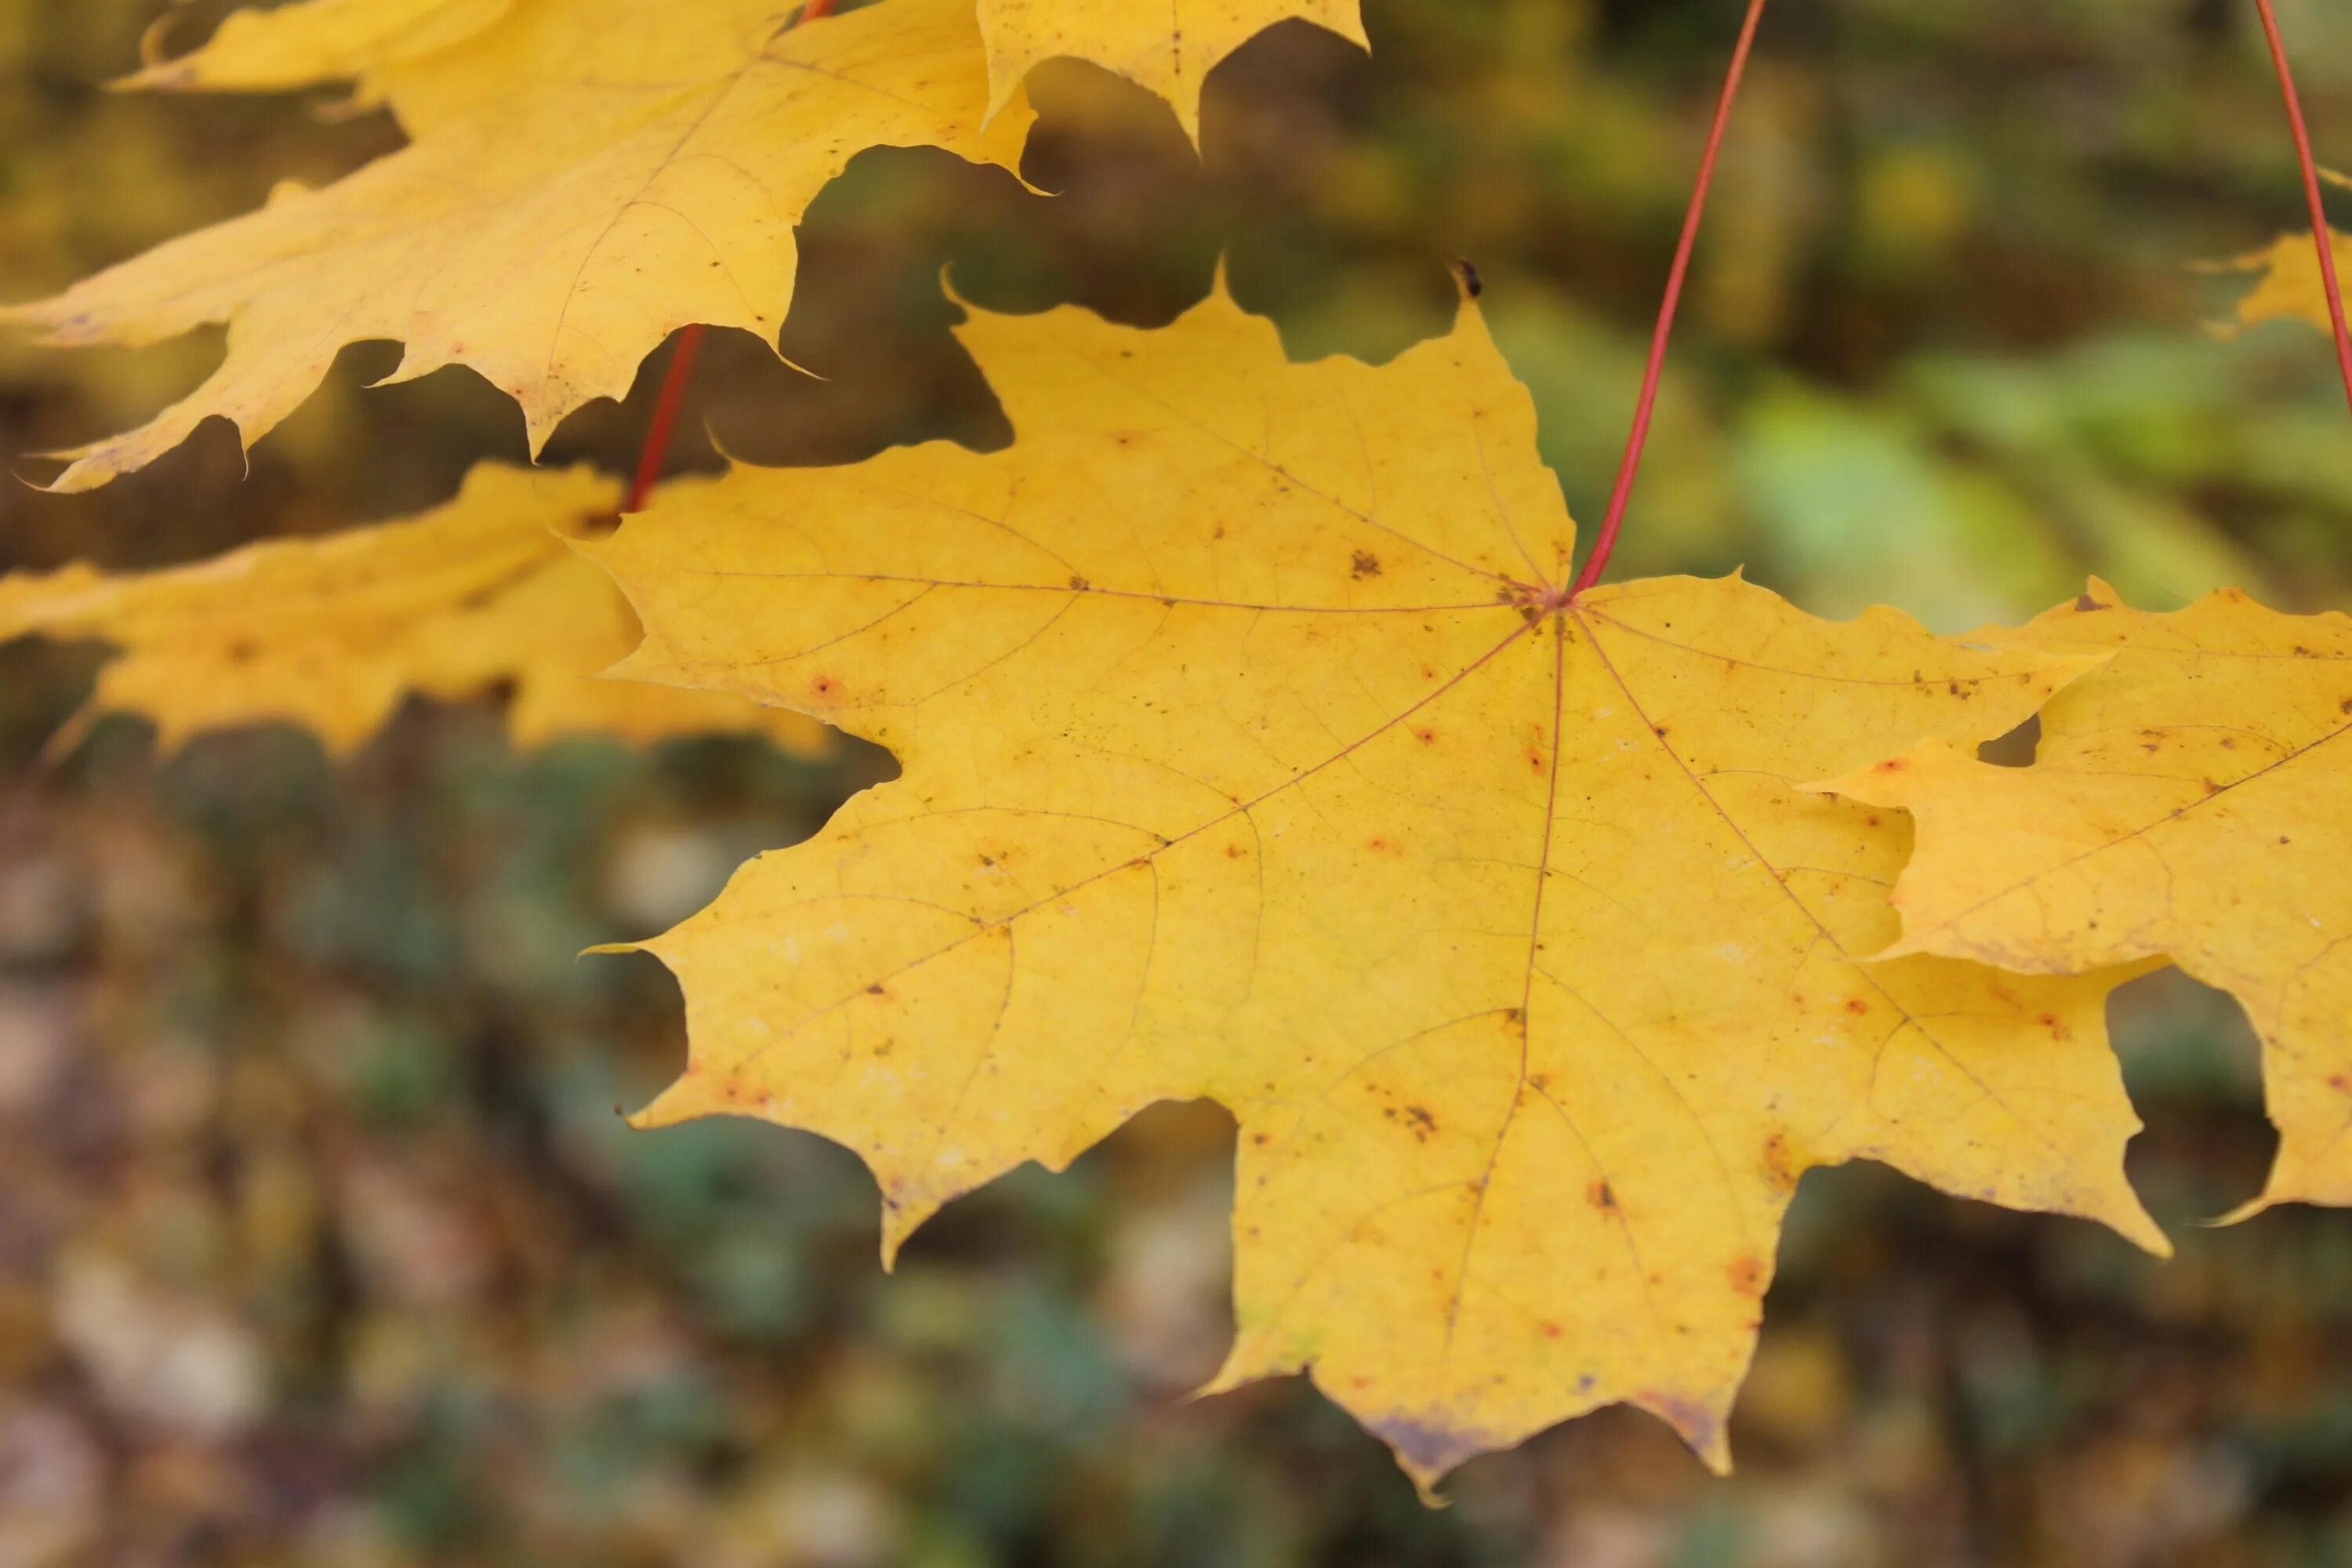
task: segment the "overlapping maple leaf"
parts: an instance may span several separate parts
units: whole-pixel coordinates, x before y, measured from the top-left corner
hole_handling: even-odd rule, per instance
[[[2352,882],[2344,872],[2352,862],[2352,617],[2283,616],[2230,590],[2168,615],[2136,611],[2096,581],[2083,596],[2018,630],[1979,634],[2006,646],[2108,658],[2045,709],[2038,756],[2031,768],[1992,768],[1936,743],[1831,784],[1841,795],[1915,813],[1921,840],[1895,895],[1906,931],[1895,952],[1936,952],[2033,973],[2063,973],[2162,956],[2241,1002],[2263,1043],[2267,1106],[2283,1139],[2266,1189],[2241,1215],[2285,1201],[2352,1205]]]
[[[320,383],[342,346],[378,338],[406,345],[394,381],[454,364],[470,365],[521,404],[534,451],[566,414],[594,398],[625,394],[645,354],[689,322],[741,328],[772,341],[790,305],[797,268],[794,226],[816,193],[864,149],[935,144],[978,162],[1015,164],[1031,116],[1017,100],[989,120],[985,69],[970,0],[893,0],[799,27],[770,0],[698,0],[660,7],[655,26],[642,0],[509,0],[501,16],[450,46],[411,56],[375,37],[364,51],[275,29],[319,16],[299,10],[253,18],[231,58],[243,62],[274,35],[286,44],[281,78],[352,68],[392,106],[411,144],[319,191],[282,185],[262,210],[176,239],[43,301],[0,313],[59,345],[152,343],[213,322],[229,326],[226,361],[195,392],[142,428],[75,451],[57,488],[86,489],[154,460],[211,416],[231,418],[249,443],[279,422]],[[336,14],[350,26],[374,15],[355,4]],[[201,53],[180,74],[204,79]]]
[[[2234,306],[2239,325],[2252,326],[2274,320],[2299,320],[2326,331],[2333,328],[2316,248],[2310,232],[2299,232],[2283,236],[2269,247],[2227,264],[2228,268],[2253,274],[2253,283]],[[2336,267],[2342,273],[2352,273],[2352,244],[2342,235],[2331,233],[2329,240]]]
[[[509,685],[509,732],[523,747],[573,734],[606,734],[640,743],[705,732],[755,732],[805,756],[825,752],[831,733],[811,718],[733,697],[595,679],[635,645],[638,629],[625,602],[604,574],[564,547],[561,535],[613,510],[620,487],[585,468],[559,472],[482,464],[451,502],[422,516],[320,538],[260,542],[197,566],[110,576],[84,566],[0,577],[0,641],[26,635],[110,643],[116,648],[79,720],[59,738],[69,742],[88,721],[110,712],[135,712],[153,721],[165,751],[201,732],[267,721],[301,725],[340,754],[367,740],[409,694],[457,699]]]
[[[39,302],[0,310],[0,318],[60,346],[152,344],[210,324],[228,326],[226,359],[195,392],[138,429],[72,450],[55,489],[85,489],[151,463],[214,416],[234,421],[248,446],[277,425],[318,386],[343,346],[379,338],[405,345],[394,382],[457,363],[472,367],[520,403],[535,453],[564,416],[593,399],[624,395],[646,355],[675,330],[694,323],[741,328],[772,342],[791,305],[796,273],[795,227],[818,191],[868,148],[935,144],[971,160],[1016,169],[1032,119],[1021,81],[1037,61],[1066,54],[1096,61],[1166,95],[1195,135],[1201,78],[1223,56],[1272,22],[1302,16],[1361,40],[1355,0],[1192,0],[1142,9],[1118,0],[889,0],[823,19],[763,0],[310,0],[276,10],[234,13],[205,47],[139,72],[134,84],[186,90],[285,89],[352,79],[361,100],[389,105],[411,143],[322,190],[282,185],[262,210],[181,237]]]
[[[1144,6],[1130,0],[978,0],[980,26],[986,42],[992,109],[1011,102],[1030,69],[1051,58],[1076,58],[1119,73],[1171,102],[1189,137],[1198,142],[1202,85],[1212,68],[1250,38],[1278,21],[1307,20],[1361,45],[1368,45],[1360,18],[1360,0],[1171,0]]]

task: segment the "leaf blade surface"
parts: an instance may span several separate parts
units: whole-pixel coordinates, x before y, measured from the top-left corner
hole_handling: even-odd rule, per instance
[[[1113,328],[1078,311],[972,319],[962,335],[1005,402],[1017,440],[998,455],[925,446],[836,470],[754,470],[687,487],[587,550],[616,574],[648,629],[623,672],[793,704],[896,751],[905,776],[856,798],[811,843],[748,864],[712,908],[647,946],[678,973],[688,1007],[689,1066],[641,1122],[736,1112],[819,1131],[858,1151],[882,1184],[887,1253],[945,1201],[1030,1158],[1057,1169],[1154,1100],[1213,1097],[1240,1121],[1235,1347],[1217,1386],[1301,1369],[1388,1441],[1418,1481],[1599,1404],[1627,1400],[1662,1415],[1714,1463],[1770,1278],[1780,1215],[1805,1168],[1868,1155],[1973,1196],[2095,1216],[2162,1248],[2120,1173],[2132,1118],[2104,1038],[2101,1003],[2117,975],[2022,981],[1944,960],[1859,963],[1895,933],[1885,895],[1908,842],[1902,820],[1797,788],[1889,735],[1990,737],[2024,719],[2084,661],[1950,644],[1889,611],[1833,626],[1738,580],[1636,583],[1559,603],[1574,541],[1556,482],[1535,458],[1533,409],[1468,305],[1455,331],[1385,365],[1285,363],[1272,328],[1218,296],[1160,332]]]

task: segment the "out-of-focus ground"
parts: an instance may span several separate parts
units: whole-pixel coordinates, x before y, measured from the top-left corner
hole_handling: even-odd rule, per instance
[[[415,708],[345,767],[284,731],[223,735],[164,760],[131,721],[43,765],[41,742],[84,689],[88,649],[0,647],[0,1564],[1021,1565],[1648,1568],[2352,1563],[2352,1214],[2291,1209],[2226,1230],[2195,1226],[2253,1192],[2270,1151],[2249,1044],[2232,1006],[2175,978],[2132,987],[2116,1026],[2146,1132],[2131,1167],[2181,1255],[2160,1267],[2089,1226],[1947,1200],[1871,1167],[1807,1178],[1734,1435],[1739,1474],[1712,1480],[1648,1417],[1611,1411],[1465,1468],[1446,1512],[1423,1511],[1377,1445],[1296,1382],[1186,1404],[1224,1349],[1230,1121],[1205,1106],[1155,1110],[1062,1178],[1024,1172],[950,1209],[882,1277],[871,1183],[838,1148],[750,1123],[631,1134],[614,1113],[658,1088],[682,1054],[677,992],[651,959],[574,957],[690,913],[747,853],[802,837],[883,760],[813,768],[742,743],[509,752],[488,705]],[[1619,574],[1734,566],[1827,615],[1886,599],[1948,630],[2033,611],[2096,571],[2158,607],[2233,581],[2287,608],[2341,606],[2352,591],[2352,443],[2322,341],[2297,327],[2215,336],[2233,285],[2186,264],[2245,252],[2300,220],[2289,147],[2248,0],[1782,0],[1739,112]],[[1081,302],[1129,321],[1162,322],[1204,293],[1222,254],[1237,298],[1281,322],[1294,353],[1386,356],[1445,324],[1455,256],[1478,262],[1497,335],[1540,401],[1546,448],[1581,518],[1599,513],[1737,4],[1733,0],[1367,0],[1377,61],[1301,26],[1263,37],[1213,79],[1198,163],[1163,108],[1077,67],[1034,82],[1045,121],[1026,172],[1053,199],[933,153],[869,153],[815,209],[785,347],[803,377],[745,338],[714,338],[687,421],[751,459],[834,462],[928,435],[995,446],[1010,432],[953,339],[939,279],[994,310]],[[382,117],[321,117],[329,99],[158,100],[108,95],[156,0],[0,0],[0,298],[20,299],[396,144]],[[328,390],[243,462],[226,427],[92,497],[0,487],[0,566],[184,562],[255,536],[323,531],[438,502],[478,457],[522,455],[517,412],[463,371],[370,391],[395,352],[351,350]],[[127,353],[0,349],[0,455],[10,460],[135,423],[202,374],[216,341]],[[2281,0],[2324,155],[2352,163],[2352,13],[2328,0]],[[626,404],[577,416],[549,455],[628,465],[661,362]]]

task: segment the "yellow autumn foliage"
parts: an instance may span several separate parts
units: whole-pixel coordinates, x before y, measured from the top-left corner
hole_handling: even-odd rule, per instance
[[[1267,26],[1293,18],[1307,20],[1360,44],[1366,44],[1359,0],[1168,0],[1165,4],[1138,5],[1131,0],[978,0],[980,25],[987,45],[992,110],[1012,103],[1029,69],[1047,59],[1064,56],[1082,58],[1124,76],[1170,101],[1188,136],[1198,142],[1202,83],[1213,67]]]
[[[1191,137],[1197,141],[1201,89],[1208,71],[1258,33],[1282,21],[1303,18],[1363,45],[1360,0],[1173,0],[1165,5],[1139,6],[1124,0],[974,0],[988,58],[992,115],[1013,103],[1029,69],[1051,58],[1076,57],[1109,69],[1169,100]],[[373,76],[383,67],[464,42],[503,18],[519,0],[301,0],[275,9],[233,12],[202,50],[152,65],[131,79],[134,85],[203,89],[278,89],[356,78],[365,99],[379,96]]]
[[[961,334],[1003,399],[1017,439],[994,455],[930,444],[834,469],[755,470],[682,485],[588,551],[622,582],[647,629],[625,673],[795,707],[894,750],[905,776],[855,798],[814,840],[748,864],[709,910],[649,944],[684,986],[691,1060],[643,1124],[729,1112],[817,1131],[859,1152],[881,1183],[887,1252],[947,1201],[1030,1159],[1058,1169],[1154,1100],[1212,1097],[1239,1121],[1235,1347],[1215,1386],[1307,1370],[1427,1485],[1465,1458],[1612,1401],[1657,1412],[1715,1465],[1727,1463],[1723,1422],[1752,1352],[1784,1212],[1806,1169],[1868,1156],[1970,1197],[2097,1218],[2153,1250],[2166,1245],[2123,1181],[2121,1150],[2136,1125],[2104,1035],[2103,1000],[2120,974],[2024,979],[1937,958],[1863,963],[1896,934],[1886,894],[1910,845],[1905,818],[1798,788],[1930,735],[1969,744],[2020,723],[2086,661],[1942,641],[1891,610],[1827,624],[1738,579],[1642,581],[1566,601],[1573,527],[1536,449],[1533,408],[1467,303],[1454,331],[1386,364],[1286,363],[1274,329],[1218,295],[1164,331],[1129,331],[1072,309],[1024,319],[976,313]]]
[[[614,509],[618,485],[587,469],[533,470],[488,463],[476,468],[455,500],[425,515],[319,539],[265,542],[194,566],[111,577],[78,564],[51,574],[0,576],[0,641],[29,634],[113,645],[83,717],[131,711],[152,719],[167,751],[205,731],[270,721],[302,725],[339,754],[368,739],[408,694],[458,700],[500,683],[512,686],[508,725],[517,745],[531,746],[572,733],[603,733],[642,743],[700,732],[757,732],[805,755],[824,751],[828,731],[813,719],[720,693],[684,691],[596,678],[635,643],[638,629],[625,603],[604,574],[572,552],[558,533]]]
[[[372,101],[383,96],[379,71],[467,42],[508,16],[517,0],[300,0],[268,10],[242,9],[230,14],[199,51],[154,62],[127,80],[130,86],[185,90],[241,91],[283,90],[348,79],[359,83],[362,100]],[[158,35],[169,33],[169,17],[158,26]]]
[[[1018,100],[989,121],[988,81],[970,0],[889,0],[839,16],[783,27],[772,0],[682,0],[662,8],[656,27],[635,0],[518,0],[447,47],[411,55],[375,28],[389,15],[425,28],[435,17],[472,16],[468,7],[316,4],[257,16],[175,68],[179,85],[272,73],[289,82],[358,68],[399,117],[412,144],[320,191],[282,185],[261,210],[172,241],[48,300],[0,312],[55,345],[152,344],[211,323],[228,325],[226,359],[195,392],[139,429],[74,450],[57,489],[83,489],[153,461],[212,416],[234,420],[249,445],[315,390],[345,344],[383,338],[406,345],[394,382],[467,364],[521,404],[534,452],[565,415],[593,399],[625,394],[645,354],[688,322],[739,327],[772,341],[791,302],[796,272],[795,226],[813,197],[861,150],[931,143],[974,160],[1015,166],[1032,116]]]
[[[2235,306],[2239,324],[2249,326],[2277,319],[2300,320],[2328,332],[2333,327],[2314,237],[2307,230],[2281,236],[2271,247],[2231,263],[2233,268],[2256,274],[2254,282]],[[2331,234],[2332,254],[2340,277],[2352,278],[2352,243],[2340,234]]]
[[[1992,767],[1937,743],[1831,783],[1840,795],[1914,813],[1921,841],[1895,896],[1905,931],[1895,953],[1934,952],[2048,974],[2162,956],[2239,999],[2263,1043],[2267,1109],[2283,1140],[2264,1193],[2242,1214],[2289,1201],[2352,1205],[2352,771],[2338,742],[2352,730],[2352,617],[2283,616],[2230,590],[2168,615],[2132,610],[2096,580],[2084,596],[2013,632],[1981,634],[2013,647],[2099,656],[2111,660],[2060,694],[2043,713],[2040,754],[2029,769]]]

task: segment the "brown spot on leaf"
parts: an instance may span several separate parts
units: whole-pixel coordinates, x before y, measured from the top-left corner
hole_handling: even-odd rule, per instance
[[[1869,1005],[1864,999],[1858,997],[1848,998],[1844,1005],[1844,1011],[1858,1016],[1868,1014]]]
[[[1605,1179],[1591,1183],[1587,1189],[1588,1201],[1594,1208],[1606,1212],[1614,1211],[1617,1206],[1612,1185]]]
[[[2086,592],[2077,597],[2074,608],[2079,613],[2090,613],[2108,610],[2113,607],[2094,598],[2089,593]]]
[[[1741,1294],[1754,1296],[1761,1293],[1764,1268],[1760,1262],[1753,1257],[1744,1257],[1737,1259],[1728,1266],[1727,1273],[1733,1289]]]
[[[1360,549],[1354,552],[1351,562],[1351,576],[1360,579],[1381,575],[1381,566],[1378,558],[1370,552]]]
[[[1799,1163],[1790,1147],[1786,1133],[1776,1131],[1766,1137],[1762,1151],[1764,1163],[1775,1184],[1785,1190],[1795,1188],[1800,1173]]]

